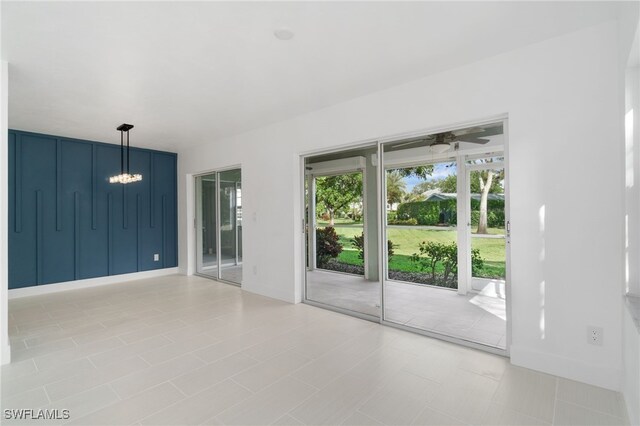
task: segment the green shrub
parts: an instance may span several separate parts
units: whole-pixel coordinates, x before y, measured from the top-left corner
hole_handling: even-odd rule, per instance
[[[443,201],[422,201],[402,203],[398,206],[397,215],[398,219],[404,220],[415,219],[420,225],[429,226],[434,226],[443,224],[450,225],[456,224],[457,220],[456,211],[456,200],[445,200]]]
[[[505,224],[505,217],[504,210],[488,210],[487,215],[487,221],[488,227],[493,228],[504,228]],[[480,213],[477,209],[471,212],[471,226],[477,226],[479,222]]]
[[[332,258],[336,258],[342,252],[343,248],[342,244],[339,241],[339,237],[334,228],[330,226],[323,228],[318,228],[316,231],[316,249],[317,261],[320,266],[325,264]]]
[[[412,226],[418,225],[418,221],[414,218],[409,218],[411,219],[397,219],[393,221],[388,221],[389,226],[390,225],[414,225]]]
[[[418,248],[420,253],[414,253],[411,257],[411,261],[416,263],[420,270],[429,272],[431,278],[432,284],[452,288],[457,288],[458,256],[457,244],[453,242],[447,244],[430,241],[420,243]],[[475,275],[481,270],[484,264],[483,260],[478,249],[471,249],[471,255],[472,273]],[[441,268],[437,268],[440,264]],[[442,272],[437,272],[442,269]]]
[[[351,240],[353,246],[358,252],[358,258],[364,260],[364,233],[354,236]],[[389,261],[394,254],[394,249],[395,245],[390,239],[387,241],[388,257]]]

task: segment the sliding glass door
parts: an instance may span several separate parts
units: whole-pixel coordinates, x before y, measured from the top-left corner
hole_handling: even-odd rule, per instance
[[[201,275],[238,284],[242,283],[242,234],[241,169],[232,169],[199,176],[195,179],[196,187],[196,272]]]
[[[502,153],[504,140],[502,121],[383,144],[384,177],[383,181],[386,205],[383,233],[392,249],[385,253],[383,292],[383,321],[429,334],[471,343],[492,350],[506,350],[506,329],[505,178]]]
[[[378,268],[377,227],[377,180],[376,167],[372,159],[376,156],[377,146],[334,153],[328,156],[317,156],[308,158],[305,163],[306,237],[306,274],[305,301],[379,321],[381,304]]]
[[[305,302],[436,337],[499,353],[508,353],[507,302],[509,293],[508,272],[508,215],[504,150],[506,145],[503,120],[377,144],[373,146],[306,157],[304,164],[306,267]]]

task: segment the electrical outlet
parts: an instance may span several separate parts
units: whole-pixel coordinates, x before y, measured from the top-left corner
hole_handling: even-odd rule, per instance
[[[257,266],[254,265],[252,269],[253,275],[257,275]]]
[[[153,256],[153,260],[155,261],[159,261],[160,259],[160,258],[159,254],[154,254]]]
[[[587,328],[587,341],[588,343],[593,345],[602,346],[603,344],[603,330],[601,327],[589,326]]]

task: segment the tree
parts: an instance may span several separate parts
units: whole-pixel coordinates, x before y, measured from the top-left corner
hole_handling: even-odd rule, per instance
[[[361,199],[363,190],[362,173],[349,174],[320,177],[316,178],[316,206],[323,206],[329,214],[330,226],[334,226],[334,218],[337,213],[347,208],[354,202]]]
[[[424,166],[419,166],[406,168],[392,169],[387,172],[396,172],[404,178],[414,176],[425,180],[432,175],[434,169],[434,165],[428,165]]]
[[[487,216],[488,194],[491,193],[503,193],[502,181],[504,180],[504,168],[497,170],[490,169],[488,170],[475,171],[471,173],[471,188],[474,193],[480,192],[480,212],[477,233],[480,234],[487,234]],[[479,159],[474,162],[477,164],[489,164],[493,162],[493,159]],[[478,191],[474,191],[474,185],[477,185]]]
[[[391,205],[402,202],[406,191],[406,184],[402,175],[398,170],[392,170],[387,173],[386,185],[387,189],[387,202]]]
[[[451,174],[441,179],[436,182],[436,186],[440,189],[441,192],[446,193],[457,193],[457,175]]]
[[[498,170],[491,170],[473,171],[470,176],[470,192],[473,194],[480,194],[480,211],[477,234],[487,234],[488,223],[488,194],[493,193],[504,193],[502,183],[504,179],[504,169]],[[444,193],[457,193],[457,175],[452,174],[436,181],[420,183],[413,189],[418,188],[418,191],[424,192],[430,189],[437,188]],[[490,164],[494,159],[479,159],[474,162],[476,164]]]
[[[424,181],[415,185],[412,190],[411,193],[417,196],[422,194],[427,191],[435,189],[437,187],[435,182],[433,181]]]

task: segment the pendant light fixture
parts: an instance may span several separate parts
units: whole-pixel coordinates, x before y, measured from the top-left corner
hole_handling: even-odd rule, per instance
[[[129,131],[135,126],[124,123],[117,127],[117,129],[121,135],[121,173],[118,175],[112,176],[108,179],[110,183],[114,183],[127,184],[143,180],[141,174],[130,174],[130,154]],[[126,132],[126,169],[125,166],[125,157],[124,134]]]

